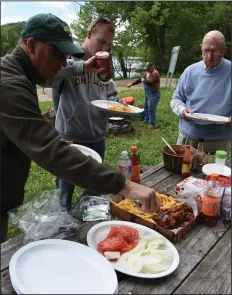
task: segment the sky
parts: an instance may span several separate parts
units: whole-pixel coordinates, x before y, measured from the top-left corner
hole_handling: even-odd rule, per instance
[[[78,4],[71,1],[60,2],[56,1],[46,1],[41,2],[35,1],[1,1],[1,25],[14,22],[25,21],[29,19],[30,17],[39,13],[51,13],[57,16],[69,24],[75,20],[76,20],[76,16],[80,6]]]

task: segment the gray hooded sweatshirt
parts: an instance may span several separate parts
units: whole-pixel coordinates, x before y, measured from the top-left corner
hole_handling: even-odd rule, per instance
[[[108,100],[118,101],[120,97],[117,94],[116,85],[112,79],[108,85],[103,84],[96,74],[83,72],[83,60],[79,60],[73,57],[72,59],[67,60],[67,66],[62,69],[57,76],[52,86],[53,87],[52,92],[53,103],[56,114],[56,118],[55,127],[62,137],[63,139],[81,143],[93,143],[103,140],[108,130],[108,125],[109,113],[101,110],[91,104],[91,101],[96,100]]]

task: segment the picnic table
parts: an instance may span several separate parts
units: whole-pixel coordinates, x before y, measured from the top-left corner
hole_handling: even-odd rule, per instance
[[[231,234],[230,225],[223,223],[221,219],[214,228],[210,228],[201,224],[196,224],[186,235],[182,240],[175,244],[180,256],[180,263],[176,271],[166,277],[158,279],[142,279],[126,275],[122,273],[117,273],[119,286],[118,294],[215,294],[231,294]],[[176,184],[181,181],[181,176],[168,171],[164,167],[162,163],[150,168],[141,175],[141,182],[148,187],[152,187],[158,191],[163,191],[174,195],[174,189]],[[1,294],[15,294],[13,287],[12,287],[9,275],[9,262],[14,253],[22,246],[23,240],[22,234],[1,244]],[[65,239],[78,242],[83,244],[87,244],[86,237],[90,228],[98,222],[83,222],[80,226],[75,234]],[[192,175],[201,179],[205,176],[201,173],[195,173]],[[226,165],[231,167],[230,161],[227,161]]]

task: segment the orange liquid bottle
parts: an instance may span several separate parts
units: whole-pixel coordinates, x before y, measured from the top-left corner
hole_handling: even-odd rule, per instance
[[[208,182],[208,187],[205,193],[204,192],[204,197],[202,203],[202,210],[200,218],[201,222],[202,223],[210,227],[211,227],[215,226],[218,221],[220,217],[220,213],[221,195],[221,187],[218,181],[218,174],[212,174],[210,175],[210,179]]]
[[[184,179],[190,176],[191,176],[191,161],[192,155],[190,147],[190,145],[186,145],[186,147],[182,163],[182,179]]]
[[[130,157],[132,165],[131,174],[130,180],[137,183],[140,183],[140,155],[139,155],[137,146],[131,146],[130,149]]]

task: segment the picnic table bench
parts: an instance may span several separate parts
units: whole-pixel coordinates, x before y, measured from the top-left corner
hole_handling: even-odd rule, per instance
[[[130,276],[117,272],[119,287],[118,294],[231,294],[231,232],[229,224],[224,224],[221,219],[215,227],[211,228],[198,223],[187,233],[182,240],[175,244],[180,256],[180,263],[176,271],[166,277],[158,279],[142,279]],[[162,163],[147,170],[141,175],[141,182],[145,185],[153,188],[158,191],[163,191],[174,195],[174,189],[176,184],[181,181],[181,176],[168,171],[164,167]],[[23,240],[22,234],[1,244],[1,294],[15,294],[13,287],[12,287],[9,275],[9,262],[14,253],[22,246]],[[98,222],[83,222],[80,226],[75,234],[66,239],[76,241],[83,244],[87,244],[86,237],[90,228]],[[192,175],[201,179],[205,176],[201,173],[195,173]],[[226,165],[231,167],[231,162],[227,161]]]

